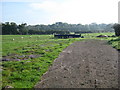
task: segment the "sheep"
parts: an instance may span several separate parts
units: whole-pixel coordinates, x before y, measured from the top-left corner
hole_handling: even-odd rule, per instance
[[[14,39],[13,37],[12,41],[16,40]]]
[[[32,36],[29,37],[32,38]]]
[[[104,35],[104,37],[108,37],[108,35]]]
[[[23,37],[20,38],[23,39]]]

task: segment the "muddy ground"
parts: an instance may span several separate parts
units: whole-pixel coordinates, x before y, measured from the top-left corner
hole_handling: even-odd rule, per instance
[[[49,69],[42,77],[41,81],[36,84],[35,87],[36,88],[118,88],[118,80],[119,82],[118,75],[118,51],[107,44],[107,41],[97,40],[88,40],[84,41],[79,41],[72,44],[62,51],[62,52],[59,56],[54,62],[53,64]]]

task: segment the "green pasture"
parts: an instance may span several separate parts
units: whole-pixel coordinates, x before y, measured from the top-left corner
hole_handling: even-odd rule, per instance
[[[3,53],[1,54],[4,56],[9,55],[11,53],[15,52],[16,54],[16,50],[13,49],[16,49],[21,48],[28,45],[34,44],[37,43],[35,44],[40,43],[41,43],[47,40],[48,40],[54,36],[44,35],[31,35],[33,36],[29,35],[3,35],[2,38],[2,47],[3,45],[2,49]]]
[[[16,88],[31,88],[39,81],[41,76],[47,71],[50,65],[52,65],[53,60],[58,57],[58,56],[62,50],[75,41],[80,40],[78,39],[54,39],[52,35],[32,35],[32,37],[29,36],[31,35],[3,35],[2,39],[3,57],[8,56],[8,57],[14,59],[11,61],[3,61],[2,64],[3,68],[2,77],[2,83],[3,83],[2,87],[8,86],[12,86]],[[26,58],[27,55],[39,55],[39,57],[33,58]],[[24,58],[28,59],[26,60],[24,60]],[[19,61],[15,61],[18,60],[19,58]],[[21,57],[18,57],[19,56]]]
[[[54,35],[3,35],[2,38],[2,56],[4,57],[8,56],[6,57],[10,58],[14,60],[3,61],[2,64],[2,80],[3,86],[2,84],[3,89],[5,86],[11,86],[17,88],[33,88],[36,83],[40,80],[42,75],[47,71],[50,65],[51,65],[55,58],[57,58],[61,51],[71,44],[76,41],[80,41],[88,39],[95,39],[108,40],[108,43],[112,45],[114,47],[118,49],[120,49],[119,44],[118,44],[120,41],[119,37],[111,37],[97,38],[96,36],[101,34],[104,35],[114,35],[114,33],[87,33],[81,35],[85,37],[83,38],[78,38],[60,39],[56,39],[52,36]],[[38,57],[27,57],[31,55],[38,55]]]

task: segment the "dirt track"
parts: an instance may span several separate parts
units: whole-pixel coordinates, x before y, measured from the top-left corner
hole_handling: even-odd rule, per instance
[[[76,42],[72,44],[64,50],[54,62],[53,64],[46,73],[42,76],[42,80],[34,86],[36,87],[34,88],[118,88],[118,52],[109,45],[108,46],[107,41],[95,40],[88,40],[86,41],[82,41]]]

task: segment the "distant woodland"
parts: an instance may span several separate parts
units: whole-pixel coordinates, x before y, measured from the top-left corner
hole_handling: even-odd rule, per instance
[[[27,25],[27,23],[23,23],[18,25],[14,22],[4,22],[6,23],[2,23],[1,22],[0,27],[2,27],[2,35],[30,35],[35,34],[33,35],[37,34],[41,35],[46,34],[71,34],[69,33],[73,32],[77,34],[84,33],[91,33],[106,32],[114,32],[113,25],[115,24],[98,24],[94,23],[82,25],[83,24],[70,24],[61,22],[57,22],[53,24],[49,25],[42,25],[44,24],[36,25]]]

